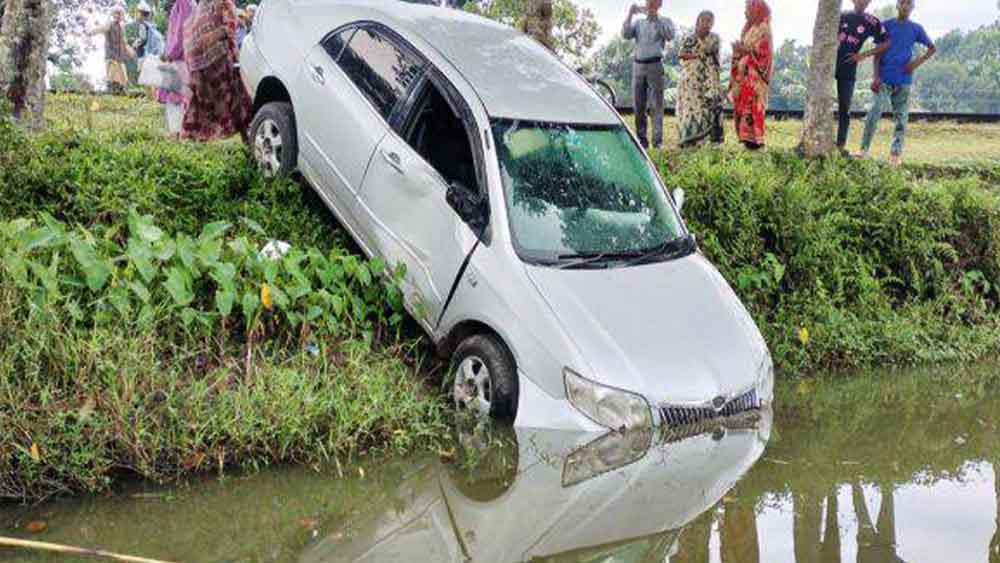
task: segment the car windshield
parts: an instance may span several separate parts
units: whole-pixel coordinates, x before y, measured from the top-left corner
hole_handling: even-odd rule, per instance
[[[512,235],[519,254],[527,261],[546,262],[576,258],[626,257],[640,255],[683,236],[683,228],[665,192],[624,126],[581,126],[533,123],[510,120],[496,120],[493,124],[493,133],[497,146]]]

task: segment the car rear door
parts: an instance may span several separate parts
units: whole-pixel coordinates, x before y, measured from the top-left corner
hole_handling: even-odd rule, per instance
[[[369,238],[365,224],[355,214],[357,197],[374,150],[389,129],[388,121],[401,98],[421,72],[420,66],[405,65],[405,61],[397,59],[392,46],[365,25],[347,27],[334,31],[308,53],[299,81],[301,87],[300,106],[296,112],[303,142],[301,150],[310,172],[319,178],[323,193],[363,244]]]
[[[360,215],[368,216],[374,231],[373,245],[392,263],[406,264],[407,275],[402,288],[411,312],[430,333],[436,328],[470,255],[478,241],[476,234],[462,221],[446,200],[449,181],[402,136],[420,108],[420,101],[430,88],[434,88],[433,78],[441,84],[439,74],[429,70],[420,83],[420,89],[410,96],[410,106],[393,123],[394,127],[383,138],[374,155],[360,195]],[[452,155],[455,160],[471,161],[460,154]],[[452,100],[460,102],[453,90]],[[439,147],[446,155],[449,148]]]

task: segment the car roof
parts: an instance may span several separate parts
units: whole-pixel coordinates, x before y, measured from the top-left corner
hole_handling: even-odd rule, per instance
[[[408,40],[419,38],[451,63],[477,93],[491,117],[558,123],[618,125],[620,121],[617,114],[583,80],[543,46],[519,31],[485,18],[460,10],[393,0],[290,0],[289,5],[304,24],[314,28],[318,37],[350,21],[369,20],[386,25]]]

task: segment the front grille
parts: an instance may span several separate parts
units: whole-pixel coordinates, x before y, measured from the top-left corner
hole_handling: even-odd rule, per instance
[[[662,420],[671,427],[676,426],[694,425],[717,418],[730,417],[747,411],[760,409],[760,403],[755,390],[751,390],[725,403],[719,410],[709,406],[685,407],[680,406],[666,405],[659,407]]]

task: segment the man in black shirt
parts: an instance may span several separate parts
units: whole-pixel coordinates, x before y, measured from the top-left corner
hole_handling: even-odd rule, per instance
[[[872,0],[854,0],[855,10],[841,14],[839,34],[840,43],[837,62],[836,75],[838,94],[838,110],[839,118],[837,142],[842,151],[846,144],[850,123],[850,113],[856,80],[857,66],[859,62],[869,57],[875,57],[876,75],[877,76],[878,57],[889,48],[888,34],[878,18],[865,12]],[[869,38],[874,38],[876,47],[866,52],[861,52],[861,48]]]

